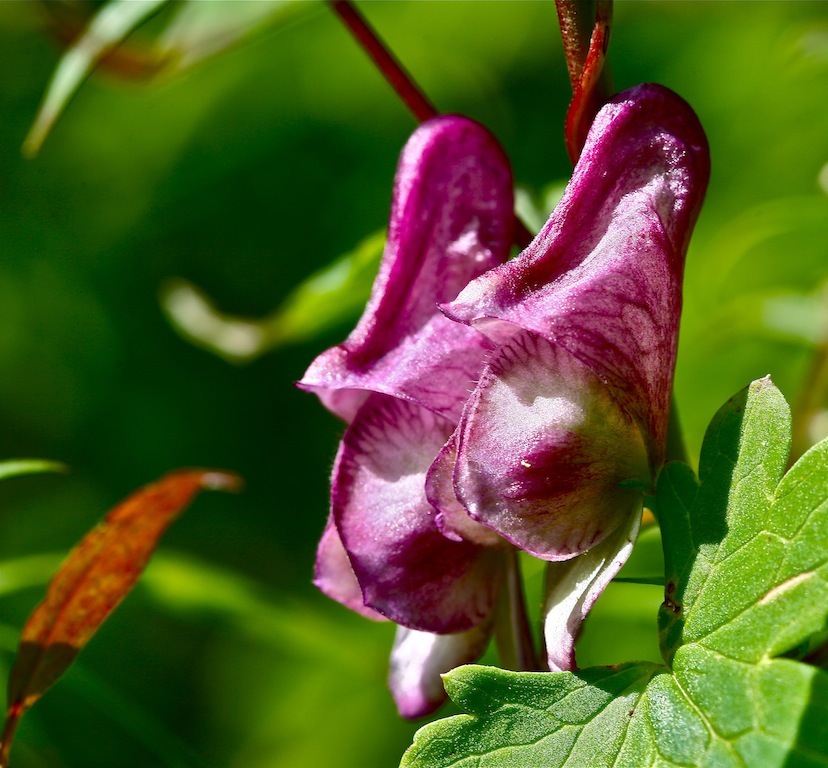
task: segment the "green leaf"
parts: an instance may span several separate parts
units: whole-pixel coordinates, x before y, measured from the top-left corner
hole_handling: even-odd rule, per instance
[[[156,41],[138,49],[139,56],[132,60],[128,54],[124,58],[131,63],[126,69],[149,79],[160,74],[177,74],[206,58],[224,51],[264,28],[269,23],[296,17],[322,4],[311,2],[292,2],[288,0],[257,0],[253,2],[240,2],[236,0],[183,0],[176,4],[175,13],[168,16],[160,23]],[[86,77],[115,49],[140,26],[171,0],[109,0],[91,18],[87,26],[65,51],[52,78],[35,120],[23,144],[22,153],[29,158],[35,156],[63,111]],[[115,62],[109,62],[113,70],[119,70]]]
[[[411,768],[522,766],[615,766],[726,766],[758,768],[828,766],[828,674],[813,666],[779,656],[825,630],[828,620],[828,440],[814,447],[783,477],[790,443],[790,413],[786,401],[768,377],[754,382],[725,405],[710,424],[703,446],[698,479],[684,464],[668,464],[659,481],[657,503],[662,529],[666,571],[665,598],[658,615],[664,666],[641,662],[562,673],[518,673],[477,666],[461,667],[445,676],[446,691],[466,713],[427,725],[418,732],[401,765]]]
[[[20,459],[0,462],[0,480],[21,475],[45,472],[66,472],[67,468],[63,463],[53,461],[36,459]]]
[[[270,316],[257,320],[223,314],[204,293],[187,281],[177,279],[168,281],[161,289],[161,305],[171,324],[185,339],[231,362],[247,362],[277,347],[304,341],[327,331],[357,316],[367,301],[385,243],[385,235],[384,230],[367,237],[356,248],[309,277],[289,294],[285,301]]]
[[[168,68],[177,71],[184,70],[204,59],[228,49],[272,22],[310,10],[320,3],[308,2],[292,2],[288,0],[258,0],[254,2],[239,2],[235,0],[191,0],[183,4],[159,40],[160,58],[166,62]]]
[[[63,56],[53,76],[34,123],[24,142],[23,153],[30,157],[36,155],[54,124],[79,86],[104,55],[165,4],[169,0],[111,0],[95,16],[84,31],[73,43]]]

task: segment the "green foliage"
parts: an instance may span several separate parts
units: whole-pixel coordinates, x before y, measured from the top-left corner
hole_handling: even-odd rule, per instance
[[[310,7],[310,3],[291,3],[287,0],[260,0],[240,3],[229,0],[212,0],[208,2],[185,0],[173,15],[166,16],[156,42],[142,54],[140,67],[147,78],[161,72],[179,72],[206,57],[226,49],[274,18],[286,15],[286,10]],[[170,0],[111,0],[98,10],[63,55],[55,71],[36,118],[23,144],[23,153],[29,156],[36,155],[52,128],[83,81],[108,53],[163,7],[170,4]],[[137,63],[133,61],[128,68],[135,68]],[[57,17],[66,10],[58,9]]]
[[[369,296],[385,243],[384,230],[366,238],[352,251],[338,258],[300,283],[274,312],[259,321],[231,316],[217,310],[211,300],[193,285],[183,280],[168,280],[161,289],[161,304],[169,320],[184,338],[231,362],[245,362],[283,345],[300,343],[333,329],[359,315]]]
[[[66,466],[60,463],[46,460],[32,459],[25,459],[21,460],[9,460],[0,462],[0,480],[21,475],[45,472],[62,472],[66,471]]]
[[[32,156],[37,153],[51,128],[80,84],[103,55],[116,45],[136,27],[158,11],[168,0],[145,0],[141,3],[128,0],[111,0],[92,20],[87,28],[71,46],[62,59],[53,77],[37,117],[23,145],[25,154]]]
[[[698,481],[688,466],[670,463],[660,477],[657,500],[663,534],[666,573],[665,598],[659,613],[662,652],[667,665],[637,662],[570,673],[517,673],[477,666],[461,667],[444,677],[448,693],[466,713],[421,728],[401,765],[411,768],[510,766],[701,766],[802,767],[828,764],[828,674],[813,666],[781,657],[825,628],[828,617],[828,439],[812,449],[783,477],[790,444],[790,415],[786,402],[768,377],[754,382],[721,409],[709,427],[702,452]]]

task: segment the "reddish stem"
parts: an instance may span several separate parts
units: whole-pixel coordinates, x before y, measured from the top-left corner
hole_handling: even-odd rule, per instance
[[[596,13],[595,0],[556,0],[556,8],[560,26],[566,62],[573,92],[577,89],[587,56]]]
[[[598,9],[586,56],[581,69],[579,79],[573,90],[573,97],[566,116],[565,127],[566,144],[571,160],[575,164],[585,143],[587,134],[595,116],[610,96],[605,69],[605,61],[609,40],[611,17],[611,4],[602,2],[598,4]]]
[[[573,98],[566,117],[565,136],[568,151],[574,165],[577,160],[592,122],[599,109],[608,101],[613,92],[606,60],[612,13],[612,0],[556,0],[565,55],[573,91]]]
[[[415,82],[380,39],[365,19],[349,0],[329,0],[331,6],[360,44],[369,55],[395,91],[401,98],[417,120],[421,122],[435,116],[439,113]]]
[[[400,97],[418,121],[422,122],[440,114],[410,75],[396,59],[352,3],[348,0],[329,0],[330,5],[377,66],[394,90]],[[523,249],[532,241],[533,235],[522,221],[516,215],[514,223],[513,242],[518,248]]]

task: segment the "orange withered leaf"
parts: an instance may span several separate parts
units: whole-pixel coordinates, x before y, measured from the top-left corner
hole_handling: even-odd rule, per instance
[[[176,471],[141,489],[113,509],[73,550],[50,582],[45,599],[34,609],[23,630],[19,650],[9,677],[6,721],[0,745],[0,768],[7,765],[9,746],[19,718],[66,670],[80,650],[135,584],[166,529],[200,490],[237,490],[242,482],[238,476],[221,471],[194,469]]]

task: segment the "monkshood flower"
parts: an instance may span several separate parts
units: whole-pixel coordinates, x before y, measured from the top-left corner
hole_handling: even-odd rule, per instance
[[[315,583],[326,594],[370,618],[388,618],[401,625],[392,657],[391,686],[400,712],[413,718],[433,710],[445,698],[438,673],[479,657],[486,645],[499,585],[501,551],[445,538],[434,524],[435,511],[424,496],[426,471],[458,423],[465,402],[493,345],[478,331],[444,317],[437,305],[453,299],[470,280],[506,260],[512,243],[512,180],[509,164],[495,140],[481,126],[465,118],[450,116],[427,121],[414,133],[404,149],[396,175],[387,244],[369,303],[358,325],[344,343],[325,352],[312,364],[299,385],[316,393],[330,410],[349,422],[333,468],[331,515],[318,552]]]
[[[629,555],[638,530],[642,500],[662,464],[676,349],[685,250],[710,172],[705,137],[691,110],[675,93],[647,84],[621,94],[598,113],[566,194],[543,230],[516,260],[504,264],[511,235],[511,178],[503,155],[483,128],[461,118],[443,118],[424,124],[407,145],[398,171],[387,251],[365,315],[347,341],[318,357],[301,383],[350,424],[340,445],[332,480],[332,513],[318,553],[316,583],[325,593],[367,616],[389,618],[401,625],[392,659],[391,683],[399,709],[409,717],[427,713],[442,699],[437,672],[480,655],[488,637],[507,549],[516,547],[551,562],[545,606],[545,630],[549,669],[574,669],[574,641],[586,613]]]
[[[620,94],[597,114],[565,195],[541,232],[519,257],[476,278],[444,310],[449,317],[480,330],[497,345],[464,408],[461,421],[429,474],[429,496],[457,535],[483,543],[493,532],[528,553],[551,562],[545,609],[545,630],[549,669],[574,669],[574,640],[586,613],[629,555],[638,530],[643,492],[652,487],[663,461],[677,344],[685,252],[709,178],[709,153],[703,130],[689,106],[671,91],[656,85],[642,85]]]

